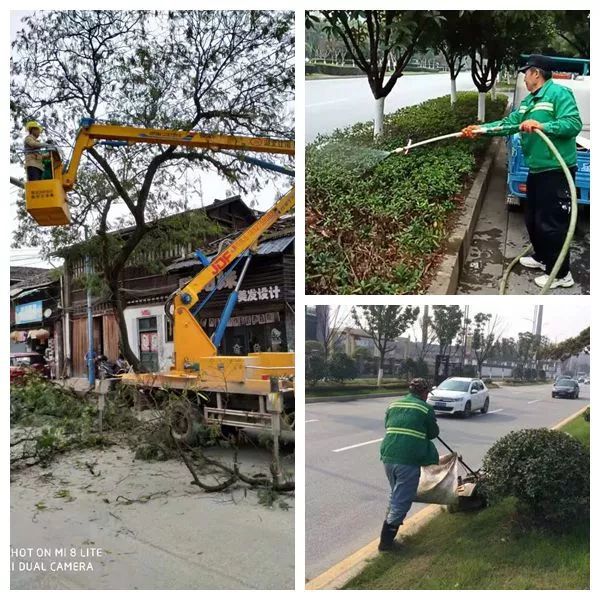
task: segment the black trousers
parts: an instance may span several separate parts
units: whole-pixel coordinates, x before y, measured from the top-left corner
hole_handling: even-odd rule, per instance
[[[43,176],[43,170],[40,169],[36,167],[28,166],[27,169],[27,177],[28,181],[31,181],[42,180]]]
[[[561,250],[569,227],[571,212],[571,198],[568,183],[563,170],[559,169],[537,173],[529,173],[527,180],[527,200],[525,210],[525,222],[534,251],[533,257],[546,265],[545,273],[549,275]],[[556,278],[564,278],[570,270],[570,257],[568,252]],[[576,166],[569,169],[575,178]]]

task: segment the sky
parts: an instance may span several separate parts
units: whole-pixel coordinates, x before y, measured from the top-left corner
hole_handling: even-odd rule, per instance
[[[558,303],[552,302],[543,306],[542,335],[549,338],[551,342],[557,342],[576,335],[585,328],[590,326],[591,316],[590,305],[583,303],[562,301]],[[469,303],[469,314],[472,316],[479,312],[497,314],[499,318],[499,325],[498,330],[502,333],[502,337],[517,337],[520,332],[532,331],[535,304],[523,302],[510,302],[510,308],[505,308],[506,302],[495,307],[489,301]],[[340,320],[345,314],[347,324],[353,326],[353,323],[349,306],[343,306],[340,312]],[[411,328],[404,335],[414,336]],[[421,316],[423,312],[423,304],[413,303],[421,307]],[[464,304],[460,308],[464,310]],[[430,307],[430,316],[432,311]]]
[[[246,203],[256,209],[265,211],[274,204],[275,198],[284,194],[291,187],[290,178],[270,173],[264,177],[264,185],[260,191],[250,193],[242,198]],[[215,199],[223,199],[227,197],[226,191],[230,188],[229,184],[216,173],[204,172],[201,177],[201,184],[203,199],[189,197],[190,208],[195,208],[212,204]],[[55,267],[61,263],[52,264],[42,261],[39,257],[37,249],[28,247],[18,249],[10,248],[10,266]],[[21,19],[25,16],[31,15],[35,11],[11,11],[11,42],[15,39],[17,32],[22,28]],[[17,203],[21,192],[14,186],[10,186],[10,210],[11,224],[16,223]],[[24,180],[24,168],[19,165],[10,165],[10,175]],[[121,214],[128,214],[127,208],[121,206]],[[15,229],[11,229],[11,243],[12,241],[12,233]],[[272,162],[278,162],[276,156]],[[118,216],[119,212],[115,212],[113,216]],[[291,105],[290,112],[294,111]]]

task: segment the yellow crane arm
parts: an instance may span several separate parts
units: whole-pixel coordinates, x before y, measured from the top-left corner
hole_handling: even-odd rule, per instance
[[[157,129],[94,123],[89,124],[85,119],[78,133],[70,162],[62,177],[63,188],[67,191],[72,190],[76,182],[77,170],[84,150],[91,148],[99,141],[109,141],[127,144],[145,143],[208,149],[215,151],[225,150],[244,151],[263,153],[293,155],[295,151],[294,141],[282,139],[244,136],[213,134],[192,131],[188,132],[179,130]]]
[[[254,223],[245,230],[230,244],[213,259],[210,264],[197,274],[182,290],[180,296],[188,306],[195,304],[201,291],[218,275],[225,269],[239,256],[254,245],[262,234],[274,224],[280,217],[288,212],[293,208],[295,201],[295,188],[292,188],[276,202],[274,206],[266,212]]]
[[[210,264],[201,271],[181,290],[175,296],[173,303],[174,337],[174,370],[179,371],[185,371],[190,364],[199,363],[202,357],[217,356],[217,350],[212,341],[202,328],[191,310],[196,302],[202,289],[238,257],[256,243],[261,234],[265,231],[283,215],[293,208],[295,201],[295,191],[293,187],[268,211],[259,219],[243,232],[228,246],[215,257]]]

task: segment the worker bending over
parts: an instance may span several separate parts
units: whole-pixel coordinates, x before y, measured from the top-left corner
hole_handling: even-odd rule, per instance
[[[571,208],[571,196],[567,179],[560,164],[543,139],[533,132],[537,129],[543,131],[555,146],[575,179],[577,159],[576,137],[582,129],[582,122],[573,92],[569,89],[553,82],[550,58],[540,55],[530,55],[526,65],[519,71],[525,74],[525,84],[530,94],[524,98],[517,110],[501,120],[481,125],[470,125],[462,130],[464,137],[474,137],[480,134],[495,136],[506,136],[521,131],[521,141],[525,160],[529,168],[527,183],[527,200],[525,210],[525,220],[533,251],[533,255],[520,258],[520,262],[524,267],[544,270],[545,274],[534,279],[537,286],[544,287],[560,253],[569,228]],[[570,270],[568,250],[566,256],[551,288],[573,286],[574,282]]]
[[[399,549],[400,545],[394,541],[399,528],[410,508],[418,488],[421,466],[439,464],[439,458],[437,449],[431,440],[438,436],[439,429],[433,408],[425,403],[430,389],[428,383],[421,378],[411,380],[408,395],[391,403],[387,409],[385,417],[386,433],[381,445],[380,454],[390,486],[390,496],[388,512],[381,531],[379,550],[384,551]]]

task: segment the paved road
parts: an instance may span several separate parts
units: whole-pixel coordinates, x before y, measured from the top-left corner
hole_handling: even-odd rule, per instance
[[[470,250],[464,266],[457,294],[498,294],[500,282],[504,271],[516,255],[530,243],[524,221],[524,211],[510,212],[505,207],[506,189],[506,146],[503,142],[494,165],[489,186],[475,230]],[[590,277],[589,272],[590,258],[589,207],[580,207],[576,233],[571,245],[571,271],[576,284],[570,288],[559,288],[552,290],[551,294],[576,295],[589,294]],[[508,293],[535,295],[542,290],[534,284],[534,278],[541,274],[541,271],[526,269],[517,264],[511,273],[508,285]]]
[[[367,79],[362,77],[309,80],[305,81],[305,110],[306,122],[305,137],[307,142],[312,141],[319,134],[329,133],[338,128],[349,126],[355,123],[374,120],[374,100]],[[450,93],[449,74],[432,74],[430,75],[407,75],[400,78],[385,101],[385,110],[386,114],[406,106],[417,104],[429,99],[445,95]],[[476,89],[469,73],[461,73],[457,80],[457,90],[463,91]]]
[[[237,489],[221,493],[205,493],[190,484],[190,474],[180,461],[171,459],[163,462],[136,460],[129,449],[113,446],[105,450],[73,451],[58,458],[49,469],[36,466],[12,474],[10,495],[11,513],[11,589],[160,589],[164,590],[255,589],[294,589],[294,498],[282,497],[291,510],[278,506],[278,499],[272,509],[261,505],[256,493]],[[242,447],[240,451],[241,469],[245,473],[267,472],[271,457],[265,450]],[[206,451],[211,456],[231,465],[231,450],[216,447]],[[294,456],[286,453],[282,457],[284,471],[293,471]],[[71,567],[82,563],[86,566],[78,571]],[[64,548],[78,556],[61,554]],[[67,563],[65,570],[58,563]],[[94,465],[92,472],[86,465]]]
[[[368,399],[343,403],[336,402],[306,405],[306,577],[311,579],[368,543],[378,536],[387,505],[388,488],[378,456],[379,444],[377,440],[383,436],[383,417],[390,399]],[[554,425],[587,404],[589,400],[589,386],[582,386],[580,400],[551,399],[549,384],[516,388],[491,389],[490,413],[483,415],[477,414],[467,421],[447,415],[441,415],[438,420],[442,439],[459,452],[472,469],[479,469],[483,455],[496,439],[514,429]],[[412,512],[420,510],[424,505],[413,505]]]

